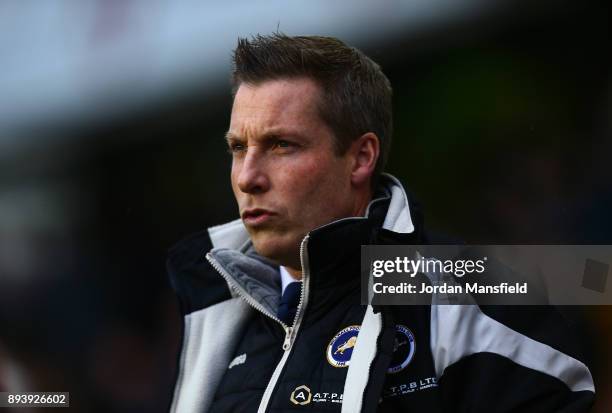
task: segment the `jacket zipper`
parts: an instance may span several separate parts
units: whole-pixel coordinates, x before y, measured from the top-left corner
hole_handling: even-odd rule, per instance
[[[265,413],[274,390],[290,354],[294,340],[298,332],[302,322],[305,308],[307,304],[309,289],[309,271],[307,251],[306,247],[310,236],[306,235],[301,244],[300,249],[300,257],[302,268],[302,289],[293,325],[294,327],[288,330],[283,347],[284,353],[281,359],[277,365],[267,386],[258,409],[258,413]]]
[[[259,303],[250,296],[241,286],[234,282],[231,276],[218,262],[209,252],[206,257],[213,267],[240,296],[251,306],[266,316],[276,321],[281,324],[285,331],[285,338],[282,347],[284,352],[282,357],[275,369],[263,395],[258,409],[258,413],[264,413],[266,410],[277,382],[290,354],[294,340],[300,327],[303,318],[305,306],[307,305],[309,286],[309,272],[307,246],[309,235],[306,235],[301,244],[300,249],[300,257],[302,268],[302,289],[293,325],[291,328],[277,317],[270,313]]]

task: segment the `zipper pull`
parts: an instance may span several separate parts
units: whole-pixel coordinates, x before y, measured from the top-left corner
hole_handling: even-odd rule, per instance
[[[285,352],[286,351],[290,348],[291,344],[292,338],[293,327],[287,327],[286,330],[286,334],[284,342],[282,346],[282,348]]]

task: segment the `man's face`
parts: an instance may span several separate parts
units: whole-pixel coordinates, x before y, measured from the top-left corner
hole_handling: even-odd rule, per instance
[[[310,230],[354,213],[354,197],[351,191],[350,176],[353,163],[348,155],[337,157],[334,152],[332,131],[320,118],[317,105],[320,98],[320,87],[313,81],[306,78],[267,81],[258,85],[242,84],[236,94],[232,110],[230,126],[227,136],[233,158],[231,174],[232,187],[239,207],[240,214],[258,253],[283,265],[296,269],[300,268],[299,247],[302,239]]]

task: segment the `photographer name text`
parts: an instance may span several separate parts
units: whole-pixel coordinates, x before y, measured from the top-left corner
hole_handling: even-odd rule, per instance
[[[403,282],[397,285],[385,285],[379,282],[375,282],[372,286],[374,293],[379,294],[470,294],[527,294],[528,290],[528,286],[527,282],[510,284],[505,282],[494,285],[483,285],[475,282],[462,285],[456,285],[444,283],[437,285],[433,285],[423,282],[418,286],[411,283]]]

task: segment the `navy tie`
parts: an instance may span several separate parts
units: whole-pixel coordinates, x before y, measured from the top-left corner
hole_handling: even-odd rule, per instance
[[[277,314],[278,318],[286,324],[290,326],[292,325],[294,320],[301,293],[302,282],[291,282],[286,287],[281,297]]]

